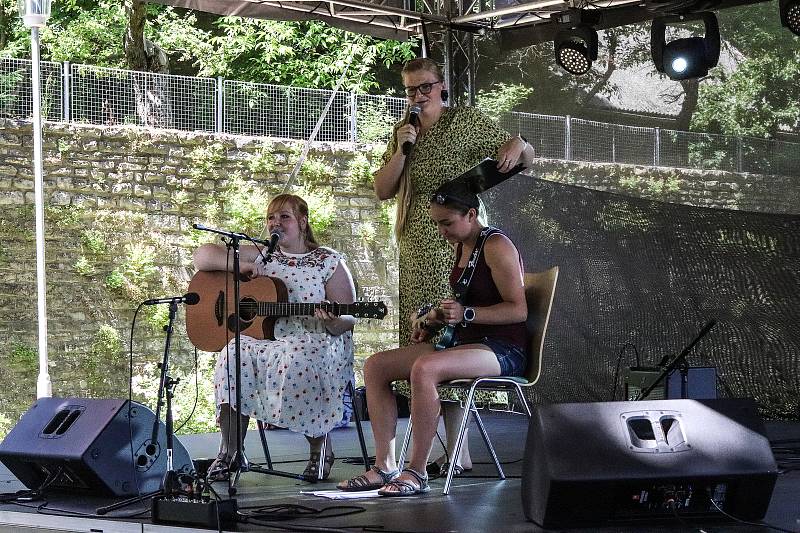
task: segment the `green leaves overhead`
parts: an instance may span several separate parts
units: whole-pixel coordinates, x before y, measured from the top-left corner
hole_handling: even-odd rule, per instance
[[[793,54],[783,57],[767,54],[745,60],[732,75],[720,78],[721,83],[702,85],[701,90],[701,104],[692,121],[692,128],[701,131],[717,131],[731,135],[744,135],[765,138],[773,136],[781,126],[796,129],[800,128],[800,86],[797,82],[800,78],[800,50],[796,50]]]
[[[330,27],[321,22],[288,22],[224,17],[217,19],[209,30],[200,29],[193,15],[183,19],[170,9],[157,18],[155,41],[185,62],[192,62],[200,76],[220,76],[237,80],[318,88],[333,88],[344,70],[348,69],[344,85],[346,90],[365,92],[378,88],[377,72],[394,64],[414,57],[413,44],[394,41],[383,41]]]

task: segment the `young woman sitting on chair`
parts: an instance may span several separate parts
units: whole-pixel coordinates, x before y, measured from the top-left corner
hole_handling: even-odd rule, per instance
[[[326,436],[342,418],[344,392],[352,374],[352,329],[356,319],[350,315],[335,316],[322,309],[316,309],[313,316],[289,316],[275,319],[274,339],[256,339],[243,334],[241,338],[241,408],[238,414],[235,409],[235,368],[233,340],[219,354],[214,379],[218,421],[222,435],[219,455],[209,469],[209,477],[213,480],[226,479],[239,465],[231,464],[238,450],[236,423],[245,431],[250,417],[305,435],[309,443],[309,461],[303,474],[307,480],[317,480],[322,461],[322,479],[328,478],[335,456],[329,442],[325,449],[325,460],[320,460]],[[268,231],[281,234],[270,262],[255,246],[242,246],[240,272],[248,279],[268,276],[282,281],[286,288],[289,303],[332,301],[351,304],[354,300],[355,290],[351,275],[340,254],[317,243],[309,222],[309,209],[305,200],[296,195],[282,194],[272,199],[267,209]],[[217,244],[205,244],[194,253],[194,264],[198,270],[230,270],[232,263],[229,250]]]
[[[527,310],[523,280],[524,270],[518,250],[508,237],[495,228],[481,226],[478,220],[478,198],[469,184],[456,179],[443,185],[431,196],[429,212],[441,235],[457,247],[455,264],[449,277],[456,297],[444,300],[436,307],[412,322],[412,345],[374,354],[368,359],[364,369],[367,398],[376,449],[376,464],[366,473],[340,483],[337,488],[347,491],[378,490],[381,496],[405,496],[427,492],[429,488],[426,467],[438,421],[440,406],[437,384],[450,380],[483,376],[520,376],[525,370],[527,338],[526,326]],[[410,380],[412,394],[411,413],[414,425],[412,449],[408,468],[398,470],[395,456],[396,404],[391,385],[395,380]],[[439,350],[430,342],[438,329],[446,326],[454,329],[451,347]]]

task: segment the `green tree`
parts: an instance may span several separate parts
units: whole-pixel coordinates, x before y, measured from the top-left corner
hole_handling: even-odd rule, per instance
[[[333,28],[321,22],[289,22],[223,17],[216,20],[209,31],[195,26],[197,18],[186,19],[192,22],[191,28],[174,12],[161,15],[156,40],[182,61],[192,62],[201,76],[217,76],[248,81],[320,88],[333,88],[346,69],[345,88],[362,93],[378,88],[376,71],[414,57],[413,43],[381,40]]]
[[[532,92],[520,104],[525,111],[559,114],[578,114],[587,107],[594,96],[601,92],[610,93],[625,89],[616,86],[610,81],[612,74],[618,69],[635,65],[649,58],[649,25],[637,24],[610,29],[600,32],[599,58],[590,72],[582,76],[575,76],[567,73],[556,64],[553,43],[547,42],[511,50],[502,50],[496,38],[484,38],[479,41],[478,50],[480,58],[478,77],[479,83],[489,79],[493,84],[498,82],[513,86],[532,88]]]
[[[728,75],[720,69],[715,69],[713,75],[716,83],[703,85],[700,91],[698,111],[693,118],[692,129],[703,131],[713,131],[726,134],[771,137],[782,127],[800,129],[800,39],[780,25],[777,1],[723,10],[719,12],[721,31],[724,37],[744,55],[745,59],[734,72]]]
[[[166,72],[167,58],[162,51],[184,68],[188,64],[193,68],[180,74],[225,77],[238,80],[319,88],[333,88],[346,68],[345,89],[363,92],[380,90],[378,79],[387,69],[415,56],[414,43],[382,40],[333,28],[321,22],[288,22],[215,16],[146,3],[142,0],[64,0],[53,3],[53,14],[42,34],[42,59],[64,61],[110,67]],[[29,54],[29,35],[16,15],[15,0],[0,0],[0,41],[3,56],[22,57]]]
[[[501,82],[488,90],[481,89],[478,93],[476,100],[477,106],[490,116],[497,118],[510,112],[521,102],[533,93],[533,89],[519,84],[506,84]]]

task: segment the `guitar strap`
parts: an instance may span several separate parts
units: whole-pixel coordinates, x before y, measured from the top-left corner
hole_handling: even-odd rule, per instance
[[[499,229],[489,226],[481,229],[477,240],[468,262],[457,282],[454,287],[454,296],[456,300],[463,305],[463,300],[467,292],[477,265],[478,260],[482,252],[486,239],[490,236],[497,233],[503,233]]]

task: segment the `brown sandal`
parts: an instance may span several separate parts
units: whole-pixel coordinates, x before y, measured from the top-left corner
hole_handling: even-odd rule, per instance
[[[320,452],[311,452],[308,463],[302,474],[306,481],[315,482],[320,480],[318,476],[319,468]],[[330,454],[326,453],[325,458],[325,463],[323,469],[323,473],[322,480],[327,480],[330,474],[335,458],[335,457],[332,451]]]
[[[206,478],[209,482],[222,481],[226,481],[230,478],[231,468],[231,459],[223,452],[220,453],[209,467],[207,473]]]
[[[380,476],[381,480],[376,482],[372,481],[363,474],[347,480],[345,486],[337,485],[338,490],[351,492],[362,491],[369,491],[379,489],[389,483],[400,475],[400,470],[394,470],[386,473],[376,466],[372,466],[371,470],[375,472]]]
[[[416,495],[425,493],[431,490],[428,484],[428,479],[427,475],[423,475],[413,469],[407,468],[401,472],[410,474],[418,482],[418,487],[408,481],[399,479],[395,479],[387,483],[383,489],[378,490],[379,496],[387,496],[391,497]],[[386,490],[386,488],[394,489],[396,490]]]

